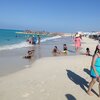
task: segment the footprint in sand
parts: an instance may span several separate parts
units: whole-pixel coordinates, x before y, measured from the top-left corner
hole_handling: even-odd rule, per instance
[[[44,84],[46,83],[43,81],[41,81],[42,86]]]
[[[30,68],[31,66],[30,65],[26,65],[25,68]]]
[[[40,91],[41,93],[45,92],[45,89],[41,89]]]
[[[22,95],[22,97],[26,98],[27,97],[31,94],[27,93],[24,93],[26,94]]]

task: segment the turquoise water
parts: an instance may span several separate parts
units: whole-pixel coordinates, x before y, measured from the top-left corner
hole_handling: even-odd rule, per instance
[[[16,31],[17,32],[21,30],[12,30],[4,29],[0,29],[0,46],[9,45],[19,43],[25,40],[24,36],[21,35],[17,37]]]
[[[19,48],[27,47],[31,46],[33,45],[31,45],[27,42],[25,41],[31,36],[28,34],[18,34],[15,32],[22,32],[22,30],[16,30],[4,29],[0,29],[0,51],[3,50],[9,50]],[[54,36],[44,35],[40,35],[41,39],[41,43],[44,44],[50,44],[54,43],[52,44],[56,43],[55,44],[57,43],[55,42],[60,43],[60,41],[65,41],[65,43],[70,44],[72,43],[72,41],[70,37],[66,37],[65,39],[58,35],[59,36]],[[36,36],[37,38],[37,35]]]
[[[61,52],[63,49],[63,44],[66,43],[68,48],[68,55],[74,55],[75,53],[74,47],[71,45],[69,44],[73,44],[72,39],[71,37],[51,36],[53,37],[45,36],[41,36],[41,45],[34,45],[36,46],[31,45],[31,47],[28,46],[30,46],[28,42],[26,42],[26,40],[28,36],[21,34],[16,34],[16,32],[20,32],[20,30],[4,30],[0,29],[0,76],[7,75],[14,72],[21,70],[28,67],[26,66],[30,66],[31,63],[37,59],[44,57],[49,57],[53,56],[52,53],[52,49],[54,48],[55,44]],[[27,59],[23,59],[23,58],[27,53],[28,50],[32,50],[34,47],[35,51],[31,60]],[[20,48],[21,49],[16,49],[16,48]],[[28,48],[23,48],[26,47]]]
[[[18,48],[27,47],[31,45],[27,42],[25,41],[31,36],[28,34],[18,34],[15,32],[22,32],[22,30],[16,30],[4,29],[0,29],[0,50],[14,49]],[[48,38],[47,37],[47,36],[41,36],[42,39]],[[42,40],[42,43],[43,42],[47,41],[46,40]]]

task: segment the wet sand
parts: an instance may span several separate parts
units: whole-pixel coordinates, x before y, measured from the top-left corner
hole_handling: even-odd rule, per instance
[[[32,63],[38,59],[45,57],[51,57],[53,56],[52,51],[52,50],[56,44],[57,47],[58,45],[59,50],[61,50],[62,52],[63,48],[63,44],[66,43],[68,47],[69,53],[68,51],[68,56],[75,54],[74,46],[72,46],[73,42],[71,38],[69,37],[70,38],[66,37],[62,37],[64,38],[60,38],[58,39],[52,40],[45,42],[41,43],[40,45],[36,45],[31,47],[23,48],[11,50],[0,51],[0,76],[4,76],[18,71],[26,68],[31,66]],[[29,50],[33,50],[33,49],[35,50],[33,54],[33,55],[32,59],[25,59],[23,58],[27,52]]]
[[[93,96],[89,96],[86,92],[88,88],[89,83],[91,79],[89,74],[90,72],[90,66],[92,58],[91,56],[82,55],[78,54],[80,55],[63,56],[55,57],[43,57],[39,59],[38,59],[34,62],[33,62],[31,66],[24,69],[8,75],[6,76],[0,77],[0,100],[99,100],[100,98],[98,98],[98,83],[97,81],[93,88]],[[88,46],[90,48],[92,55],[97,44],[97,41],[92,40],[87,38],[83,38],[82,43],[83,41],[81,52],[85,52],[85,48]]]

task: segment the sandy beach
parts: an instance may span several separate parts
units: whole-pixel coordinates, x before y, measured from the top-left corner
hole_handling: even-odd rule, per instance
[[[41,42],[41,45],[33,45],[29,47],[19,48],[18,49],[6,50],[0,51],[0,77],[3,76],[19,71],[24,69],[32,64],[35,60],[45,57],[50,57],[54,56],[52,54],[52,49],[53,49],[56,44],[60,50],[62,50],[64,42],[65,43],[69,44],[68,45],[67,45],[69,49],[70,52],[68,52],[68,55],[72,55],[74,54],[75,56],[75,50],[72,50],[75,48],[71,45],[70,44],[72,44],[73,41],[72,41],[71,37],[66,36],[68,37],[57,38],[59,39],[54,39],[49,41],[43,42]],[[27,55],[28,50],[34,50],[33,54],[32,59],[25,59],[23,58],[26,54]]]
[[[98,83],[95,84],[93,88],[93,96],[89,96],[86,92],[87,89],[90,81],[91,79],[89,75],[89,71],[92,57],[91,56],[81,55],[72,55],[70,56],[49,57],[45,57],[38,59],[31,65],[22,70],[18,71],[7,76],[0,77],[0,100],[99,100],[100,98],[98,98]],[[82,43],[82,47],[81,52],[85,52],[86,47],[89,47],[92,55],[98,42],[94,40],[84,37],[83,36]],[[69,44],[72,45],[73,47],[73,44]]]

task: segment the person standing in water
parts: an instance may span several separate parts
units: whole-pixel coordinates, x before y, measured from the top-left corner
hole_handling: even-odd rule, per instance
[[[66,54],[67,54],[67,45],[65,44],[63,44],[63,53]]]
[[[40,35],[38,35],[38,44],[40,44],[40,39],[41,41]]]

